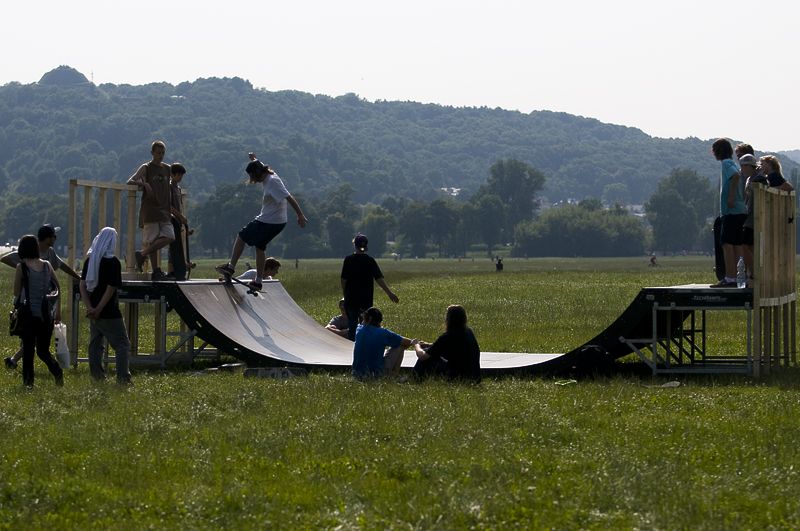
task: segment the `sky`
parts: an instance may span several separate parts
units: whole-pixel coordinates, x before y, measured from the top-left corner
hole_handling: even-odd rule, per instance
[[[31,83],[60,64],[76,68],[96,83],[139,84],[166,81],[174,84],[206,77],[241,77],[270,92],[285,89],[336,96],[352,92],[367,100],[412,101],[457,106],[487,106],[527,112],[542,110],[564,112],[637,128],[652,136],[711,139],[723,136],[752,144],[759,151],[800,149],[800,138],[793,134],[800,122],[800,67],[800,1],[630,0],[513,0],[293,1],[111,0],[6,2],[0,9],[4,20],[0,41],[0,85],[10,82]]]

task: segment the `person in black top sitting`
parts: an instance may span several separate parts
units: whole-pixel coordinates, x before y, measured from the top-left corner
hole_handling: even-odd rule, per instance
[[[418,359],[414,369],[414,375],[420,379],[435,375],[443,376],[449,379],[471,381],[475,383],[480,383],[480,347],[472,331],[467,325],[467,317],[465,309],[459,305],[450,305],[447,309],[445,319],[446,331],[438,337],[433,344],[419,343],[414,345]]]

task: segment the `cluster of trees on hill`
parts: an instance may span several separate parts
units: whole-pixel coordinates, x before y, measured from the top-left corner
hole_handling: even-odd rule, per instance
[[[352,186],[343,184],[322,201],[302,196],[298,198],[311,222],[303,231],[291,223],[270,249],[271,253],[293,258],[343,256],[352,250],[351,240],[356,231],[369,235],[371,254],[379,256],[391,251],[404,256],[425,256],[431,253],[441,256],[463,257],[475,246],[481,246],[490,255],[499,247],[511,244],[513,254],[520,256],[626,256],[642,254],[647,236],[642,221],[621,207],[605,209],[599,199],[586,200],[576,205],[550,209],[533,221],[538,208],[537,194],[543,189],[546,179],[541,172],[520,161],[505,158],[492,165],[487,181],[466,201],[444,196],[425,201],[394,196],[386,197],[382,203],[360,206],[354,203]],[[213,254],[227,254],[232,237],[243,220],[229,214],[253,211],[257,206],[253,200],[254,189],[243,184],[222,186],[194,211],[200,227],[200,243]],[[395,242],[390,250],[387,241]]]
[[[122,182],[149,156],[150,142],[157,138],[167,142],[167,160],[183,162],[190,171],[184,183],[195,207],[204,248],[217,249],[228,245],[212,235],[223,223],[211,223],[218,210],[203,208],[207,205],[229,205],[254,194],[241,186],[247,151],[254,151],[278,170],[292,191],[323,216],[316,229],[298,235],[298,243],[340,255],[337,235],[368,221],[410,249],[416,240],[451,255],[465,244],[459,236],[426,236],[422,221],[414,239],[407,233],[418,220],[430,220],[431,210],[466,219],[450,225],[466,230],[471,220],[485,215],[474,229],[488,246],[514,242],[520,254],[537,255],[536,247],[555,245],[558,237],[547,235],[543,223],[560,223],[552,212],[533,220],[537,207],[566,201],[573,204],[568,210],[589,224],[627,235],[631,221],[618,210],[598,209],[595,197],[607,205],[643,203],[660,190],[658,182],[678,165],[714,185],[719,170],[706,142],[698,139],[657,139],[637,130],[561,113],[538,111],[529,114],[488,108],[460,108],[404,102],[368,102],[352,94],[333,98],[293,91],[269,92],[238,78],[204,79],[177,84],[155,83],[142,86],[94,84],[72,68],[59,67],[34,84],[11,83],[0,87],[0,233],[7,241],[44,221],[66,222],[67,181],[71,178]],[[533,205],[519,203],[517,190],[504,189],[492,165],[499,161],[513,161],[531,170]],[[442,192],[443,188],[459,191],[455,198]],[[350,205],[333,200],[346,194]],[[784,161],[787,174],[797,165]]]

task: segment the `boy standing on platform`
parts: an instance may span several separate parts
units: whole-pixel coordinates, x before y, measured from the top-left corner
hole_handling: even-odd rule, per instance
[[[166,149],[163,141],[154,141],[151,147],[152,160],[140,166],[134,174],[128,179],[127,184],[136,185],[143,191],[140,210],[140,225],[143,229],[142,236],[143,248],[136,253],[136,270],[141,272],[145,259],[149,258],[152,266],[152,274],[151,279],[155,281],[164,280],[165,275],[160,268],[160,250],[170,244],[175,238],[171,217],[171,207],[170,166],[163,162]]]
[[[169,245],[169,262],[171,266],[170,274],[175,280],[182,281],[186,280],[187,276],[187,271],[190,266],[185,259],[184,242],[182,236],[182,231],[186,230],[186,238],[188,238],[188,221],[183,213],[182,190],[179,184],[186,173],[185,167],[180,163],[174,163],[170,165],[171,176],[170,180],[171,190],[171,221],[175,238]]]

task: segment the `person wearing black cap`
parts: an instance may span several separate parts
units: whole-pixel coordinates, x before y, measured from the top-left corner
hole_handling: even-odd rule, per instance
[[[56,271],[60,269],[77,280],[80,280],[80,275],[58,256],[54,246],[60,227],[55,227],[50,224],[44,224],[38,230],[37,237],[40,257],[51,264],[53,270]],[[19,256],[17,251],[13,251],[6,254],[0,258],[0,262],[15,269],[20,262]],[[4,362],[7,368],[11,369],[15,369],[20,359],[22,359],[22,347],[13,356],[4,358]],[[54,323],[61,322],[60,301],[58,298],[53,303],[55,308]]]
[[[341,274],[341,283],[345,304],[346,313],[348,318],[348,339],[354,340],[360,314],[373,306],[374,281],[382,288],[392,302],[398,303],[399,299],[386,283],[382,272],[376,261],[366,253],[368,246],[368,239],[366,235],[359,233],[353,239],[354,253],[344,258]]]
[[[280,177],[267,165],[258,160],[253,153],[249,153],[251,161],[246,168],[250,183],[261,183],[263,187],[263,196],[261,213],[238,232],[229,262],[215,267],[216,271],[227,277],[232,277],[235,273],[235,267],[246,245],[256,247],[256,277],[249,282],[250,287],[257,290],[261,289],[266,256],[266,247],[284,228],[287,222],[287,204],[293,208],[297,216],[297,223],[303,229],[308,221],[294,197],[289,193]]]

